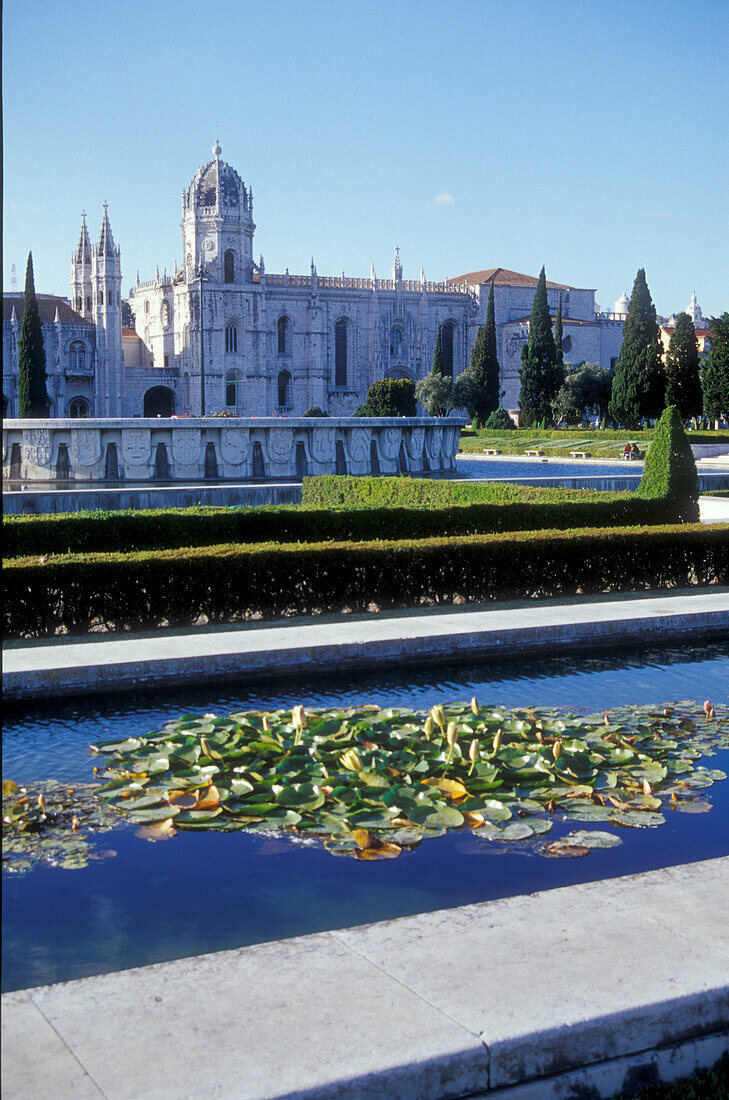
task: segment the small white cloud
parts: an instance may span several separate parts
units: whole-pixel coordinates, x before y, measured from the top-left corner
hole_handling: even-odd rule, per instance
[[[453,205],[455,202],[454,196],[448,192],[442,192],[437,195],[433,201],[433,207],[441,207]]]

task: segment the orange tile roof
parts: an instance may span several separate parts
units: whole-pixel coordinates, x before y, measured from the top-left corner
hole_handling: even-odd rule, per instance
[[[54,323],[57,309],[61,322],[89,325],[92,323],[86,320],[72,308],[68,300],[59,296],[37,294],[37,300],[42,323]],[[3,321],[11,321],[13,308],[15,308],[17,320],[21,324],[24,307],[24,293],[3,294]]]
[[[521,286],[537,286],[538,278],[499,267],[472,272],[448,280],[449,283],[460,284],[466,283],[475,285],[493,282],[496,285]],[[575,288],[568,285],[547,281],[546,286],[554,288],[567,290]]]

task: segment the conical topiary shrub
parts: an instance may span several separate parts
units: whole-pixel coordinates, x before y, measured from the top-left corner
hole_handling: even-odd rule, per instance
[[[671,518],[678,522],[697,522],[699,518],[698,498],[699,494],[697,472],[694,458],[676,406],[670,406],[664,410],[656,427],[655,434],[646,458],[643,475],[638,490],[642,496],[665,498],[669,507]]]

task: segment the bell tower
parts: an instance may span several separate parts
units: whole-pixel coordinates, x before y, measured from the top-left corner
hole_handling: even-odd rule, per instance
[[[104,210],[99,240],[92,253],[93,319],[96,327],[97,364],[96,369],[97,396],[96,401],[97,416],[121,416],[121,395],[123,356],[122,350],[120,249],[114,243],[106,202]]]
[[[212,150],[214,158],[197,172],[189,188],[182,196],[182,211],[183,259],[187,283],[191,282],[202,262],[213,281],[219,283],[251,282],[253,267],[253,238],[254,232],[252,191],[246,188],[238,173],[221,158],[221,148],[216,138]]]

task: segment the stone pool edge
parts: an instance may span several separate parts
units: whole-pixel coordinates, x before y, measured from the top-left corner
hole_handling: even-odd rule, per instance
[[[600,882],[583,884],[186,959],[3,995],[3,1098],[25,1100],[48,1095],[135,1100],[184,1100],[203,1088],[205,1095],[223,1100],[393,1100],[480,1097],[534,1100],[575,1094],[609,1098],[628,1084],[668,1082],[715,1063],[729,1047],[729,938],[722,912],[729,885],[729,856]]]
[[[606,648],[643,642],[658,643],[729,636],[729,588],[717,587],[672,595],[636,593],[621,599],[571,599],[511,607],[497,606],[472,612],[464,609],[417,614],[404,617],[375,616],[364,620],[342,616],[336,621],[229,627],[213,630],[160,631],[158,635],[109,637],[75,642],[67,640],[7,648],[3,651],[3,697],[8,702],[84,694],[123,691],[197,683],[261,681],[283,676],[444,662],[456,659],[541,655],[562,651]]]

